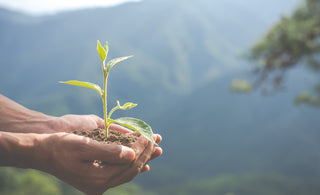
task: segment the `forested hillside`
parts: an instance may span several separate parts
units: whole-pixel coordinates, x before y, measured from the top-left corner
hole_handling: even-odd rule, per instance
[[[161,145],[164,151],[163,156],[151,163],[151,172],[143,174],[132,183],[109,192],[109,194],[128,194],[130,190],[134,194],[215,194],[219,195],[282,194],[316,194],[319,190],[320,166],[319,142],[320,134],[319,109],[295,106],[292,101],[295,94],[315,78],[300,68],[289,72],[286,82],[292,84],[286,90],[273,96],[265,97],[258,93],[246,95],[230,92],[229,85],[234,78],[248,74],[250,67],[246,61],[240,57],[283,13],[287,13],[298,5],[299,0],[273,1],[259,1],[251,0],[236,2],[231,0],[221,1],[204,0],[187,2],[180,0],[146,0],[138,3],[130,3],[115,7],[67,12],[56,15],[37,17],[25,15],[3,9],[0,10],[0,92],[5,95],[29,107],[49,114],[60,115],[69,113],[84,114],[97,114],[101,116],[102,110],[100,101],[96,94],[85,89],[70,87],[59,84],[58,81],[73,79],[101,83],[99,57],[96,51],[96,40],[108,41],[110,50],[110,58],[131,55],[135,57],[120,64],[110,73],[109,84],[110,101],[114,104],[116,100],[137,102],[139,106],[130,112],[146,120],[163,138]],[[0,183],[9,175],[22,175],[21,179],[11,178],[10,182],[0,185],[0,189],[6,189],[9,194],[17,194],[16,185],[24,186],[27,178],[32,177],[37,185],[37,178],[45,177],[51,185],[50,189],[58,194],[80,194],[67,186],[46,175],[30,172],[31,176],[20,170],[0,169]]]
[[[251,2],[236,4],[232,1],[205,1],[184,3],[178,1],[146,1],[139,3],[129,3],[115,8],[86,10],[43,17],[33,17],[11,12],[6,10],[1,10],[1,62],[0,82],[7,85],[1,85],[1,91],[6,94],[45,111],[55,114],[61,114],[69,111],[81,113],[86,112],[97,112],[97,105],[89,98],[82,97],[85,92],[75,90],[71,91],[67,88],[58,85],[56,81],[71,79],[88,80],[99,83],[100,74],[99,63],[95,48],[96,40],[108,41],[110,46],[110,57],[115,57],[133,54],[134,58],[119,67],[111,74],[110,83],[110,93],[115,97],[124,98],[135,97],[149,107],[155,102],[162,105],[174,97],[192,92],[194,89],[228,73],[242,69],[243,62],[236,57],[259,37],[271,22],[265,18],[264,13],[258,14]],[[274,8],[267,11],[269,15],[277,16],[289,6],[281,5],[274,6],[272,0],[268,6]],[[40,103],[38,99],[35,105],[32,99],[35,95],[42,98]],[[60,101],[58,105],[50,106],[53,100]],[[80,107],[69,103],[71,102],[84,106]],[[74,93],[78,94],[78,98],[71,97]],[[247,26],[249,20],[251,24]],[[127,86],[121,88],[117,86]]]

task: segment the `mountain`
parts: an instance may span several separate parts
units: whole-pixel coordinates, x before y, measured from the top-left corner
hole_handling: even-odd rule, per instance
[[[1,35],[0,62],[1,66],[0,83],[7,83],[0,86],[0,91],[5,94],[32,107],[51,114],[62,114],[68,112],[82,113],[87,112],[101,114],[97,101],[93,94],[59,85],[57,81],[75,79],[101,83],[99,59],[96,52],[96,40],[108,41],[110,46],[110,58],[134,54],[134,58],[118,67],[110,74],[110,93],[112,97],[127,100],[133,98],[152,110],[159,109],[151,106],[158,104],[167,104],[178,96],[190,93],[195,89],[227,73],[243,69],[244,62],[237,58],[238,54],[244,50],[267,29],[271,22],[260,16],[266,13],[257,14],[257,10],[253,9],[252,2],[234,3],[234,1],[215,1],[203,0],[194,2],[149,0],[138,3],[128,3],[120,6],[103,9],[94,9],[62,13],[58,15],[39,17],[28,16],[2,9],[0,15]],[[278,16],[283,10],[299,2],[291,0],[285,3],[274,6],[274,0],[263,4],[270,7],[268,14]],[[58,101],[59,105],[50,106],[52,101]],[[32,100],[35,97],[41,97],[41,102]]]
[[[225,181],[241,180],[242,176],[232,176],[251,174],[243,184],[250,187],[256,178],[266,185],[275,180],[269,174],[276,173],[280,185],[309,186],[320,178],[319,131],[319,109],[294,106],[292,100],[295,94],[306,87],[312,76],[304,70],[293,70],[287,77],[287,89],[280,93],[266,97],[256,92],[248,95],[232,93],[229,89],[229,84],[234,78],[247,75],[251,65],[239,56],[249,48],[284,12],[288,14],[300,1],[296,0],[276,1],[249,0],[238,2],[230,0],[219,1],[205,0],[193,1],[171,0],[146,0],[139,3],[129,3],[116,7],[75,11],[40,17],[29,16],[2,9],[0,11],[0,92],[28,107],[50,114],[58,115],[70,113],[83,114],[93,113],[101,115],[101,103],[96,94],[85,89],[61,85],[57,81],[74,79],[101,83],[99,58],[96,49],[96,40],[108,41],[110,50],[108,59],[134,54],[134,58],[120,64],[112,70],[109,80],[109,99],[113,105],[116,100],[137,102],[139,106],[126,114],[135,115],[146,120],[163,138],[164,155],[151,163],[151,172],[140,176],[136,181],[149,190],[166,194],[163,189],[184,194],[178,189],[201,189],[200,183],[219,183],[227,189]],[[268,174],[268,183],[264,179],[264,174]],[[194,180],[200,180],[192,185]],[[231,176],[224,179],[226,174]]]
[[[288,77],[289,83],[294,84],[295,88],[288,88],[286,91],[272,97],[263,97],[258,93],[247,95],[241,95],[233,93],[226,87],[234,75],[219,79],[197,90],[155,120],[153,126],[166,136],[164,147],[166,154],[164,161],[173,166],[174,170],[179,170],[194,176],[207,176],[235,172],[274,171],[285,174],[291,174],[296,176],[319,177],[320,173],[318,166],[320,155],[311,151],[320,146],[318,140],[320,136],[319,128],[320,124],[318,120],[320,110],[295,106],[290,98],[298,91],[304,88],[306,84],[301,84],[299,80],[308,74],[303,75],[302,71],[296,71]],[[192,163],[187,163],[190,157],[192,157]],[[201,167],[201,169],[194,169],[194,167]]]
[[[290,194],[317,194],[319,187],[318,182],[320,175],[319,163],[320,157],[318,150],[320,146],[318,141],[320,137],[319,126],[319,109],[293,105],[292,99],[293,95],[306,87],[306,83],[300,81],[311,76],[307,71],[295,70],[288,75],[287,81],[290,86],[284,92],[271,96],[261,97],[261,93],[255,93],[248,95],[232,93],[226,86],[236,75],[232,74],[214,81],[198,89],[191,94],[183,98],[164,113],[151,120],[151,126],[164,137],[161,145],[165,155],[151,164],[152,170],[148,175],[140,177],[137,181],[147,189],[156,191],[160,194],[194,194],[198,192],[202,194],[225,194],[232,189],[235,194],[270,194],[270,191],[279,191],[274,194],[288,194],[289,189],[297,189]],[[227,179],[233,176],[237,179]]]

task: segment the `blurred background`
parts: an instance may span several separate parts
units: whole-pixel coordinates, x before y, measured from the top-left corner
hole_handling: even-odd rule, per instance
[[[0,0],[0,93],[31,109],[57,116],[68,114],[96,114],[102,117],[102,103],[95,91],[58,84],[64,80],[81,80],[102,84],[101,67],[96,49],[96,40],[109,43],[109,59],[130,55],[135,57],[120,64],[112,70],[109,79],[109,107],[116,105],[116,100],[123,102],[131,101],[140,104],[137,108],[124,112],[117,112],[118,116],[135,116],[144,120],[152,126],[154,131],[163,136],[162,148],[165,154],[151,163],[151,172],[141,174],[132,182],[108,191],[107,195],[145,195],[173,194],[188,195],[316,195],[320,194],[320,95],[319,71],[320,67],[320,0],[241,0],[199,0],[195,1],[171,0],[111,1],[103,5],[94,0],[92,5],[75,3],[44,0],[40,1]],[[49,175],[37,171],[6,168],[0,168],[0,194],[10,195],[31,194],[77,195],[82,193]]]

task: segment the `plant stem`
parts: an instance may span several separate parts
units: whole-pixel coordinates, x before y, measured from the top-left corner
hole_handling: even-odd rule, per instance
[[[104,71],[104,81],[103,86],[104,84],[103,89],[104,87],[103,92],[103,98],[102,96],[103,100],[104,115],[105,129],[105,134],[107,138],[108,136],[108,127],[109,127],[107,115],[107,84],[108,72],[104,67],[103,73]]]

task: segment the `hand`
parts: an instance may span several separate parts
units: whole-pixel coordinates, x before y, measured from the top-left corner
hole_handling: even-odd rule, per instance
[[[64,115],[64,116],[56,118],[55,132],[67,132],[75,130],[92,130],[98,128],[104,128],[104,120],[99,117],[95,115]],[[115,130],[124,133],[130,133],[139,134],[119,125],[113,124],[109,125],[109,129]],[[151,160],[158,157],[162,154],[162,150],[160,147],[156,147],[152,156]],[[155,134],[155,139],[157,143],[160,143],[162,140],[161,136],[157,134]],[[150,169],[149,165],[146,165],[143,170],[143,172],[147,171],[151,170]]]
[[[88,194],[100,194],[110,188],[121,184],[131,180],[138,174],[145,171],[149,171],[150,167],[146,163],[162,154],[161,148],[156,147],[142,136],[138,140],[131,149],[123,146],[115,145],[102,144],[88,138],[66,133],[56,133],[59,132],[66,132],[74,130],[79,130],[100,128],[104,128],[104,121],[100,118],[94,115],[67,115],[60,117],[49,116],[26,108],[0,94],[0,157],[0,166],[8,166],[24,168],[33,168],[47,172],[72,185],[76,188]],[[117,125],[111,125],[110,128],[126,133],[133,133],[132,131]],[[154,139],[156,143],[160,143],[162,139],[160,135],[154,135]],[[105,162],[103,166],[93,162],[97,160]]]
[[[137,140],[132,149],[123,146],[115,145],[102,144],[88,138],[65,133],[57,133],[49,136],[41,142],[41,150],[47,154],[45,158],[47,162],[42,170],[51,174],[71,185],[83,192],[90,195],[99,195],[110,188],[132,180],[137,175],[142,172],[149,170],[149,166],[146,166],[149,160],[158,156],[161,155],[161,148],[155,149],[154,145],[142,136]],[[154,138],[158,144],[161,140],[161,137],[155,134]],[[96,159],[104,162],[102,166],[96,163],[94,163]]]
[[[92,130],[98,128],[104,128],[104,120],[99,117],[95,115],[64,115],[64,116],[56,118],[56,124],[54,130],[56,132],[67,132],[75,130]],[[138,135],[138,133],[132,131],[119,125],[115,124],[110,124],[109,129],[115,130],[124,133],[133,133]],[[162,154],[162,150],[160,147],[156,147],[153,155],[152,158],[153,159],[161,155]],[[161,136],[157,134],[155,134],[155,139],[157,143],[160,143],[162,140]],[[145,171],[149,171],[150,168],[147,164],[144,170]]]
[[[115,130],[119,131],[123,133],[132,133],[137,135],[140,136],[139,133],[135,132],[132,131],[119,125],[113,124],[111,124],[109,128],[113,130]],[[159,147],[155,147],[154,151],[151,157],[151,161],[152,160],[162,155],[162,149]],[[156,143],[158,144],[162,141],[162,137],[158,134],[154,134],[153,137]],[[149,171],[150,169],[149,165],[147,163],[142,172]]]
[[[95,115],[66,115],[59,117],[55,117],[52,122],[53,126],[52,127],[53,132],[68,132],[76,130],[92,130],[98,128],[104,128],[104,120],[99,117]]]
[[[45,134],[0,132],[0,166],[7,166],[23,168],[31,168],[43,171],[52,174],[63,181],[88,194],[101,194],[105,191],[110,188],[132,180],[139,173],[149,170],[149,166],[146,166],[149,160],[161,155],[161,149],[155,147],[152,143],[148,141],[142,136],[137,140],[132,149],[124,146],[104,144],[100,143],[88,138],[66,133]],[[154,138],[157,143],[161,142],[161,137],[155,134]],[[94,162],[97,160],[104,162],[102,165]]]

